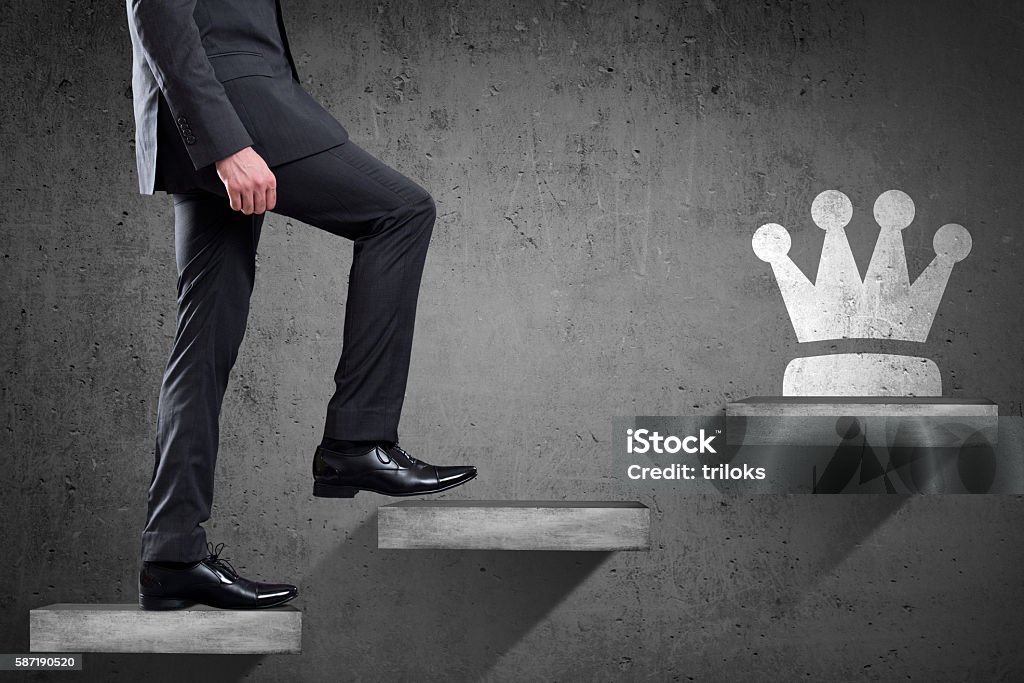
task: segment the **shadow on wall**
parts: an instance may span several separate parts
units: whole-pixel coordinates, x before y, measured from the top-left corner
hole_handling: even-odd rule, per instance
[[[809,501],[815,509],[792,516],[800,526],[792,528],[795,539],[792,555],[806,559],[807,582],[800,582],[800,589],[781,596],[777,605],[784,612],[792,612],[806,595],[816,590],[821,582],[834,574],[859,547],[867,543],[872,535],[879,531],[914,496],[895,494],[861,494],[857,495],[804,496],[794,497],[799,501]]]
[[[476,680],[483,676],[496,662],[611,555],[607,552],[444,550],[378,550],[376,512],[343,543],[316,565],[302,583],[305,591],[303,653],[346,661],[346,670],[384,679],[435,678],[441,671],[448,680]]]
[[[897,523],[899,511],[917,496],[884,494],[832,495],[771,494],[746,498],[709,496],[709,502],[717,501],[712,530],[707,531],[715,541],[700,540],[702,545],[717,543],[719,547],[714,556],[720,564],[710,563],[706,554],[680,555],[673,571],[674,580],[679,586],[700,576],[719,594],[743,594],[743,601],[713,599],[688,617],[691,622],[713,630],[716,626],[728,631],[735,623],[739,614],[749,608],[772,621],[803,618],[802,606],[809,596],[817,595],[823,584],[844,571],[843,567],[861,547],[872,544],[872,538],[890,524]],[[657,546],[677,545],[680,541],[674,534],[661,538],[662,530],[652,541]],[[743,565],[746,571],[738,579],[723,571],[723,566],[733,567]],[[767,534],[764,530],[774,528],[785,531]],[[657,530],[661,525],[655,520],[652,527]]]

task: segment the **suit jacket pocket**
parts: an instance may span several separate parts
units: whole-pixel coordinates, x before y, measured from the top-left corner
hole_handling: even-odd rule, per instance
[[[260,53],[236,51],[223,53],[207,55],[217,78],[221,83],[240,78],[254,75],[272,77],[273,73],[270,66]]]

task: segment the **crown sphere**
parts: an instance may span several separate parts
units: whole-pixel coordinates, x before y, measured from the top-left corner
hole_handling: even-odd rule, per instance
[[[852,204],[849,198],[843,193],[837,190],[827,190],[822,192],[813,200],[811,208],[812,219],[818,227],[826,231],[844,227],[850,222],[853,212]]]
[[[771,223],[761,226],[754,234],[752,240],[752,249],[760,260],[767,262],[776,261],[787,255],[791,247],[791,238],[787,230],[779,224]]]
[[[969,255],[972,247],[972,239],[967,229],[958,224],[946,224],[939,228],[933,239],[933,247],[937,255],[946,256],[959,263]]]
[[[915,215],[915,205],[910,196],[899,190],[893,189],[882,193],[875,201],[873,209],[873,214],[878,225],[883,229],[898,230],[903,230],[911,224]]]

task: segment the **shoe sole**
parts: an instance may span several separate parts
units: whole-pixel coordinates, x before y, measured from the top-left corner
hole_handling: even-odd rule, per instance
[[[141,609],[146,610],[173,610],[186,608],[196,604],[194,601],[174,598],[163,598],[148,596],[139,593],[139,604]]]
[[[149,596],[139,593],[139,604],[141,609],[145,610],[160,611],[184,609],[199,604],[206,604],[191,600],[172,598],[164,598]],[[239,606],[222,608],[215,605],[207,605],[220,609],[264,609],[279,606],[288,602],[297,596],[291,596],[271,604],[262,605],[255,607],[247,607]]]
[[[313,496],[329,498],[352,498],[361,490],[393,497],[405,497],[434,494],[451,489],[464,484],[475,478],[476,474],[462,481],[439,488],[426,491],[421,491],[406,493],[392,493],[364,487],[358,487],[334,485],[318,482],[314,482]]]

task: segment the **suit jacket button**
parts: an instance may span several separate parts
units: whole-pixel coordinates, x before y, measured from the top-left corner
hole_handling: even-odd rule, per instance
[[[193,136],[189,136],[185,138],[185,140],[186,144],[190,145],[194,145],[197,141],[197,139]]]
[[[180,116],[176,119],[179,124],[183,124],[187,123],[187,119],[184,115]]]

